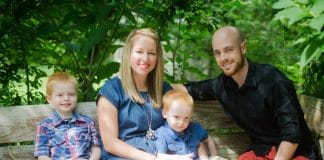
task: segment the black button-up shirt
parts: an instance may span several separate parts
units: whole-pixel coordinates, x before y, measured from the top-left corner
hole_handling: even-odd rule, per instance
[[[271,65],[267,65],[257,64],[249,61],[249,67],[247,77],[244,84],[239,88],[236,82],[231,78],[222,74],[218,78],[185,84],[186,88],[195,100],[219,100],[223,107],[225,112],[248,134],[253,144],[250,148],[258,155],[265,155],[268,149],[272,146],[278,146],[281,141],[288,141],[294,143],[300,143],[295,154],[302,155],[308,155],[314,143],[309,129],[304,119],[303,112],[300,106],[293,83],[280,71]]]

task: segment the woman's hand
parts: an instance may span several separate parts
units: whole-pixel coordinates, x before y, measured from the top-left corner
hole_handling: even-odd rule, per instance
[[[193,160],[194,154],[192,153],[184,155],[174,155],[166,154],[158,153],[156,158],[154,159],[157,160]]]

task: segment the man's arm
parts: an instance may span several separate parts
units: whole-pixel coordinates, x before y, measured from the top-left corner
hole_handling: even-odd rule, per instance
[[[300,108],[294,87],[292,83],[288,80],[280,80],[274,88],[275,94],[276,96],[274,106],[274,117],[277,121],[277,123],[281,130],[281,134],[282,138],[276,155],[275,160],[288,160],[292,158],[298,146],[298,143],[301,143],[303,134],[301,128],[301,124],[299,120],[302,115],[300,112]]]
[[[216,79],[210,79],[202,81],[192,82],[191,82],[184,84],[172,84],[172,87],[176,89],[181,89],[188,92],[192,97],[195,100],[216,100],[217,94],[218,93],[220,92],[220,89],[218,89],[219,85],[219,81],[216,77]]]
[[[293,143],[286,141],[282,141],[279,146],[278,151],[276,155],[274,160],[288,160],[292,159],[293,156],[298,146],[298,144],[297,143]]]

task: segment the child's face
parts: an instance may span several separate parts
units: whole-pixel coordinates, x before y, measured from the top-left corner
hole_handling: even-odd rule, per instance
[[[167,111],[163,111],[163,116],[167,121],[170,127],[175,131],[181,134],[183,133],[183,132],[188,126],[190,122],[192,113],[192,107],[187,103],[181,100],[174,100],[170,105],[168,110]]]
[[[63,116],[63,118],[67,118],[72,116],[73,111],[77,105],[77,91],[75,87],[72,83],[62,82],[57,82],[57,83],[53,85],[53,91],[51,95],[46,96],[46,98],[49,104],[54,107],[57,112],[58,112],[60,116]]]

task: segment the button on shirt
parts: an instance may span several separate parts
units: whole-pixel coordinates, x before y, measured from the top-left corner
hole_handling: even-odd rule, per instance
[[[199,159],[198,154],[198,147],[201,141],[202,141],[208,138],[208,134],[205,129],[204,129],[197,123],[193,123],[195,122],[190,123],[186,129],[185,128],[184,134],[180,135],[180,134],[171,129],[167,122],[165,122],[165,124],[159,128],[158,128],[156,132],[157,136],[155,143],[157,150],[158,153],[173,154],[178,154],[182,155],[192,153],[195,155],[194,160]]]
[[[95,127],[95,124],[93,120],[86,116],[78,113],[73,113],[72,118],[65,120],[60,117],[57,112],[53,112],[50,116],[42,121],[37,127],[37,133],[35,143],[34,157],[43,156],[47,156],[53,159],[65,160],[72,159],[77,159],[81,158],[88,159],[90,156],[91,146],[95,145],[99,146],[98,133]]]
[[[222,74],[217,78],[198,82],[189,83],[185,85],[192,97],[197,100],[219,100],[223,107],[225,112],[249,135],[253,144],[251,148],[258,155],[264,155],[271,146],[278,146],[282,140],[300,144],[295,154],[307,155],[310,151],[311,147],[314,143],[312,139],[311,133],[304,119],[303,114],[293,84],[284,74],[274,67],[270,65],[257,64],[249,61],[249,67],[247,76],[244,84],[240,88],[233,79]]]

